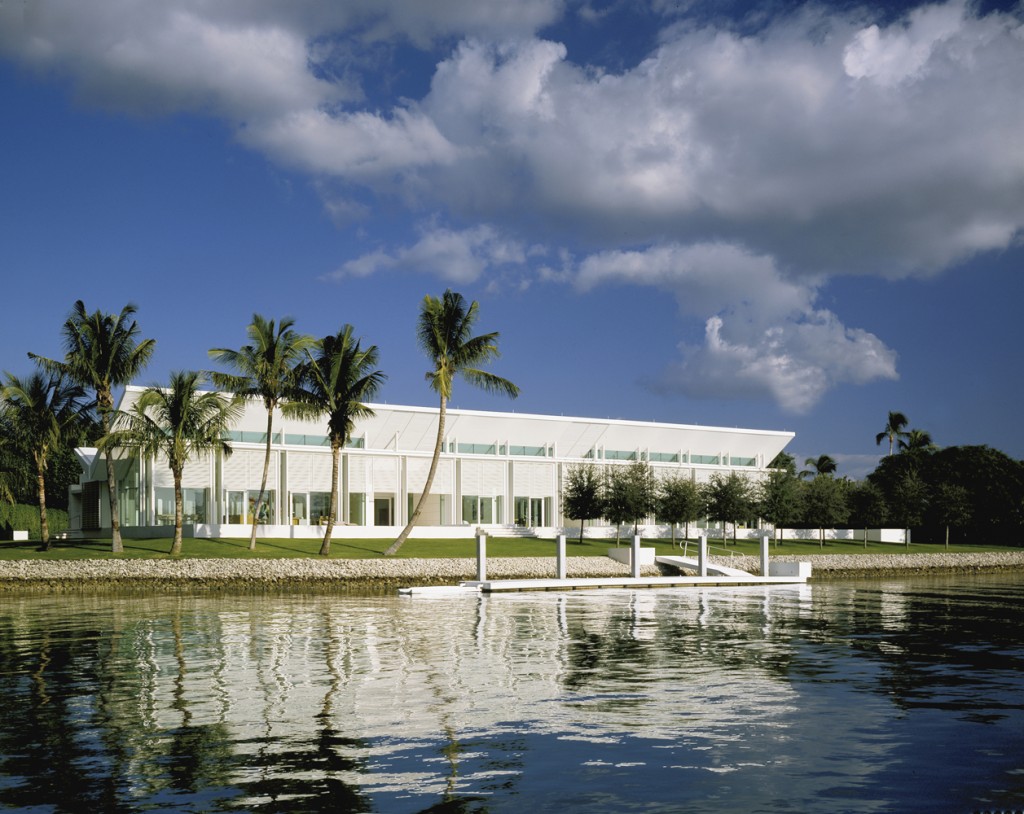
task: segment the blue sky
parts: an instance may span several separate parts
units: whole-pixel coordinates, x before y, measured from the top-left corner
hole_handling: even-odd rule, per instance
[[[1024,459],[1021,296],[1024,249],[1024,8],[1019,4],[852,4],[749,3],[448,0],[261,2],[20,0],[0,6],[0,261],[4,282],[0,368],[27,373],[27,352],[59,355],[59,327],[76,299],[111,312],[134,301],[143,333],[159,344],[141,384],[164,382],[172,369],[206,368],[209,347],[240,347],[250,315],[292,316],[301,331],[322,336],[347,322],[381,350],[386,402],[434,405],[413,329],[421,297],[452,287],[481,304],[481,330],[499,330],[503,355],[493,369],[521,386],[515,404],[459,386],[452,402],[460,407],[792,430],[797,459],[831,453],[853,477],[871,469],[881,451],[874,441],[890,410],[900,410],[941,444],[989,444]]]

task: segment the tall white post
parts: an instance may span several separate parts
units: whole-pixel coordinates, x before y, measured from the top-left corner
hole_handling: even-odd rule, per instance
[[[566,536],[563,534],[558,534],[556,538],[556,578],[560,580],[566,579],[567,573],[566,546]]]
[[[764,577],[769,576],[769,535],[766,533],[762,533],[760,539],[760,568],[761,576]]]
[[[707,530],[700,530],[698,533],[698,576],[705,577],[707,576]]]
[[[481,532],[476,535],[477,551],[477,581],[483,582],[487,580],[486,571],[486,534]]]
[[[640,578],[640,535],[634,535],[632,543],[631,558],[631,576],[634,578]]]

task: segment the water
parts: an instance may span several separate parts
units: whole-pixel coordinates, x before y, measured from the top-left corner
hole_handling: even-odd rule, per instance
[[[31,812],[90,811],[418,812],[951,811],[1024,808],[1024,583],[1017,575],[825,584],[800,587],[553,593],[439,599],[287,593],[179,595],[0,597],[0,809]]]

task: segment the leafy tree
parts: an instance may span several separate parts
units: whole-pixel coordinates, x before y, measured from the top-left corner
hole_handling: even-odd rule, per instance
[[[988,446],[960,446],[944,448],[927,457],[923,463],[924,476],[934,494],[939,484],[958,485],[967,491],[970,508],[967,526],[976,535],[984,534],[1011,537],[1019,535],[1024,525],[1024,463]]]
[[[800,472],[800,477],[809,477],[823,474],[830,475],[835,473],[837,469],[837,463],[831,456],[824,454],[814,458],[808,457],[805,461],[805,465],[811,468]]]
[[[62,328],[65,356],[61,362],[29,354],[51,373],[58,371],[82,387],[93,391],[102,434],[110,433],[112,418],[115,412],[113,389],[129,384],[146,366],[155,348],[155,339],[139,339],[139,329],[133,316],[138,308],[130,302],[116,316],[100,311],[88,312],[82,300],[77,300]],[[112,534],[112,553],[123,552],[121,536],[116,479],[112,458],[108,450],[105,455]]]
[[[633,522],[635,536],[638,532],[639,522],[654,512],[657,505],[657,487],[652,468],[644,461],[636,461],[626,466],[610,466],[607,471],[606,502],[606,516],[616,525],[618,542],[618,525],[624,522]]]
[[[905,545],[910,546],[910,528],[923,524],[928,502],[928,488],[926,483],[914,469],[907,471],[895,484],[890,504],[890,516],[906,530]]]
[[[434,368],[426,373],[426,379],[439,397],[439,411],[438,430],[432,460],[422,492],[406,525],[396,540],[384,553],[389,556],[397,553],[415,525],[430,493],[443,445],[447,402],[451,397],[454,379],[459,376],[469,383],[486,391],[504,394],[511,398],[518,397],[519,388],[510,381],[479,368],[500,356],[497,344],[499,334],[495,332],[474,336],[472,332],[479,315],[479,305],[475,300],[467,305],[463,295],[447,289],[440,299],[427,294],[421,305],[417,328],[418,344],[431,361]]]
[[[868,528],[881,528],[887,520],[888,510],[884,495],[879,487],[871,481],[866,480],[854,483],[850,488],[848,494],[850,513],[849,522],[853,525],[860,526],[864,531],[864,547],[868,545]]]
[[[660,518],[666,520],[671,524],[673,547],[676,542],[676,526],[684,522],[687,526],[684,537],[689,537],[689,523],[698,519],[703,513],[704,503],[698,487],[691,479],[678,476],[672,476],[663,480],[659,485],[656,515]]]
[[[260,488],[254,512],[249,549],[255,549],[258,522],[265,495],[271,456],[273,417],[275,408],[295,395],[297,383],[297,366],[314,340],[293,330],[294,320],[286,316],[277,323],[255,313],[246,331],[250,342],[238,350],[215,348],[208,352],[212,360],[235,370],[236,374],[216,372],[211,374],[212,381],[218,386],[246,399],[261,401],[267,412],[267,423],[264,464]]]
[[[583,543],[584,524],[586,520],[600,517],[604,510],[604,491],[601,475],[595,465],[588,463],[568,466],[562,500],[563,511],[566,517],[581,520],[579,543]]]
[[[331,496],[328,522],[320,551],[321,556],[329,556],[338,499],[338,481],[340,454],[351,436],[356,420],[374,415],[373,410],[362,402],[373,399],[387,377],[377,368],[380,353],[374,344],[363,350],[360,340],[353,339],[353,326],[345,324],[335,335],[328,335],[317,342],[313,348],[306,350],[307,361],[299,367],[299,386],[295,394],[295,401],[285,406],[286,411],[305,417],[327,416],[330,443],[332,452]]]
[[[824,547],[824,528],[828,527],[832,528],[845,522],[849,513],[847,498],[847,481],[835,479],[830,474],[820,474],[804,484],[804,507],[806,520],[809,524],[819,528],[819,546]]]
[[[169,388],[149,387],[143,392],[130,411],[118,413],[113,430],[99,441],[103,450],[128,449],[145,456],[165,455],[172,474],[175,506],[174,535],[170,555],[180,555],[182,544],[183,505],[181,484],[184,467],[189,461],[202,454],[220,450],[226,457],[233,451],[224,438],[231,425],[240,416],[243,406],[241,396],[229,398],[219,393],[199,391],[204,380],[202,374],[195,372],[171,372]]]
[[[889,445],[889,456],[893,454],[894,445],[897,440],[906,437],[907,434],[904,428],[908,425],[908,419],[904,414],[894,411],[889,411],[886,425],[882,432],[876,434],[876,445],[881,445],[883,440],[888,439]]]
[[[778,544],[781,530],[799,520],[803,512],[800,482],[796,476],[794,466],[793,470],[779,468],[769,472],[768,477],[759,483],[756,492],[756,504],[758,513],[768,522],[772,524],[775,530],[776,545]]]
[[[51,548],[47,515],[46,492],[46,475],[50,454],[69,437],[78,437],[81,431],[82,415],[86,409],[85,392],[82,387],[69,381],[62,374],[38,371],[23,379],[6,372],[2,391],[5,418],[14,442],[30,452],[34,463],[39,510],[41,543],[44,551]]]
[[[706,499],[708,516],[722,521],[724,528],[728,522],[733,522],[733,540],[736,541],[736,528],[740,520],[749,516],[755,511],[754,498],[751,482],[744,476],[736,472],[731,472],[727,475],[716,473],[712,475],[706,487],[705,499]]]
[[[930,504],[935,512],[937,519],[945,528],[944,543],[947,549],[949,545],[950,526],[963,527],[969,523],[971,518],[971,511],[970,494],[966,488],[959,485],[947,483],[939,483],[935,488]]]
[[[14,462],[17,456],[14,447],[13,431],[7,412],[6,403],[0,399],[0,502],[6,502],[12,505],[15,501],[12,488],[14,469]]]
[[[604,516],[616,529],[616,547],[620,541],[620,526],[630,519],[629,511],[628,490],[625,467],[619,466],[607,466],[604,471]]]

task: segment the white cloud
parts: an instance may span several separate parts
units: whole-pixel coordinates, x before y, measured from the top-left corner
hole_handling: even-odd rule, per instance
[[[391,252],[380,250],[371,252],[347,262],[328,277],[335,280],[350,276],[367,276],[378,272],[398,269],[431,274],[453,283],[470,283],[481,277],[487,270],[512,265],[522,265],[526,260],[526,251],[520,243],[502,236],[491,226],[482,225],[459,231],[438,227],[428,228],[414,245]]]
[[[1024,110],[1024,27],[1018,14],[980,15],[962,0],[919,8],[884,27],[860,16],[813,7],[771,20],[754,36],[683,21],[663,30],[659,46],[629,70],[616,73],[574,64],[564,44],[536,39],[536,33],[566,11],[561,0],[442,0],[427,5],[413,0],[293,3],[112,0],[100,4],[54,0],[0,6],[0,53],[45,69],[66,70],[87,93],[109,105],[156,110],[196,109],[220,115],[237,126],[240,139],[278,160],[426,211],[446,210],[453,219],[511,224],[534,233],[531,238],[592,249],[660,241],[741,243],[801,274],[864,273],[893,277],[936,272],[975,254],[1012,245],[1024,231]],[[424,98],[364,100],[366,77],[390,70],[382,40],[445,48],[452,38],[462,40],[439,61]]]
[[[523,210],[538,213],[582,240],[644,242],[667,237],[689,243],[715,236],[749,245],[810,274],[839,271],[897,276],[933,272],[979,252],[1010,246],[1024,227],[1024,117],[1019,88],[1024,84],[1024,28],[1010,15],[977,16],[956,2],[922,9],[885,30],[811,12],[778,21],[753,38],[725,31],[679,27],[645,61],[621,75],[587,71],[568,62],[562,45],[534,40],[512,44],[466,42],[439,66],[423,108],[445,136],[462,147],[465,155],[439,191],[450,205],[466,213],[483,207],[491,217],[515,217]]]
[[[757,337],[734,341],[727,337],[728,327],[722,317],[714,316],[707,319],[704,345],[699,347],[681,346],[682,361],[668,370],[659,382],[659,389],[683,393],[694,398],[769,397],[785,410],[796,413],[807,413],[828,390],[841,383],[862,384],[878,378],[896,379],[895,354],[873,335],[862,330],[845,328],[830,311],[820,310],[766,329]]]
[[[626,282],[653,286],[672,292],[684,313],[706,316],[704,345],[680,347],[681,361],[665,371],[654,387],[662,391],[679,392],[692,397],[728,397],[769,398],[790,412],[804,413],[814,406],[828,390],[842,383],[862,384],[872,380],[897,378],[895,353],[873,334],[844,326],[833,312],[814,307],[818,287],[808,280],[787,280],[770,257],[753,254],[737,246],[715,243],[692,245],[655,245],[644,251],[608,252],[591,256],[580,262],[575,283],[585,290],[602,283]]]
[[[869,78],[882,85],[889,86],[920,77],[933,53],[963,28],[966,4],[955,0],[945,5],[927,6],[913,10],[909,15],[910,23],[904,27],[895,27],[883,33],[877,25],[871,25],[855,33],[844,52],[843,64],[847,74],[855,78]]]
[[[895,354],[875,336],[850,327],[815,302],[822,282],[835,273],[896,277],[936,273],[973,255],[1014,245],[1024,236],[1024,12],[980,14],[963,0],[921,7],[883,26],[859,12],[830,12],[816,5],[768,21],[754,36],[682,19],[661,32],[657,47],[620,72],[574,63],[566,45],[536,35],[565,14],[564,0],[365,0],[282,3],[271,0],[51,1],[0,4],[0,56],[70,76],[86,97],[111,107],[147,111],[200,111],[228,120],[243,143],[316,178],[331,216],[344,223],[365,216],[376,195],[418,213],[433,212],[463,228],[427,227],[408,247],[383,247],[344,264],[334,277],[402,268],[462,283],[526,266],[537,245],[570,247],[537,272],[543,280],[572,280],[582,291],[607,283],[653,285],[673,293],[685,315],[706,322],[705,343],[683,349],[681,363],[663,378],[663,386],[689,393],[767,394],[793,411],[806,410],[836,384],[895,377]],[[436,51],[437,63],[423,98],[386,97],[387,60],[409,43]],[[596,27],[609,21],[586,4],[577,7]]]

